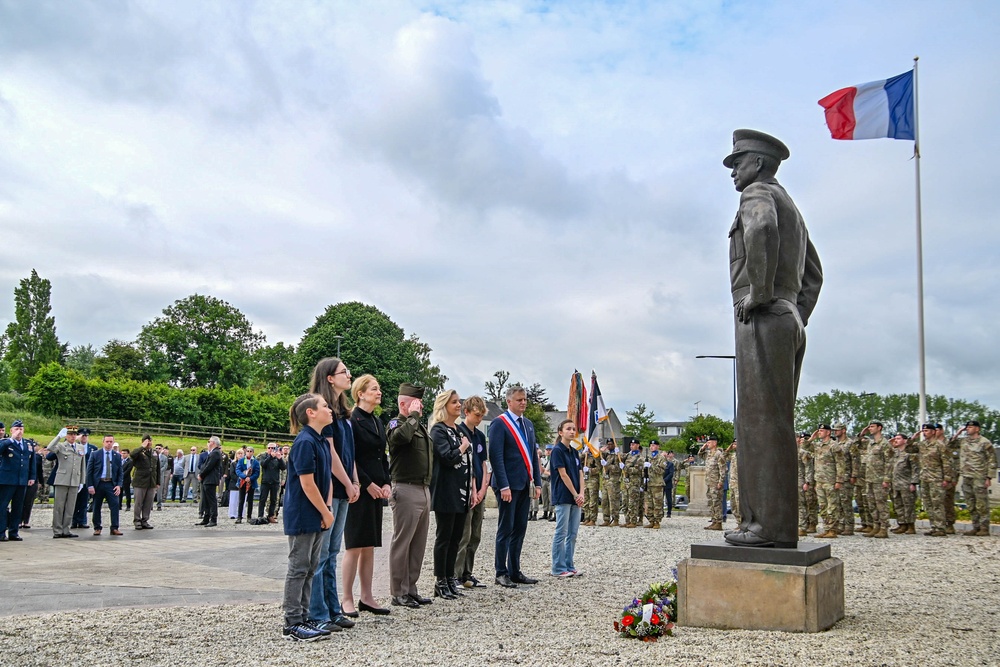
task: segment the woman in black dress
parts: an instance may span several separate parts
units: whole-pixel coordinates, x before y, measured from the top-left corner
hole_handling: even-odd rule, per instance
[[[434,457],[431,491],[431,508],[435,512],[436,530],[434,549],[435,596],[450,600],[464,595],[458,590],[461,586],[455,576],[455,566],[458,549],[464,529],[466,515],[471,503],[472,466],[471,461],[471,443],[459,430],[456,423],[461,413],[461,399],[455,390],[446,390],[436,396],[431,421],[432,425],[429,434],[433,443]]]
[[[351,395],[356,405],[351,414],[351,427],[354,436],[355,462],[361,493],[358,501],[349,506],[344,533],[346,549],[342,566],[343,588],[341,602],[344,615],[357,618],[358,610],[387,615],[391,610],[378,606],[372,591],[374,548],[382,546],[382,527],[383,499],[389,499],[391,492],[385,428],[374,412],[381,402],[381,389],[373,375],[363,375],[352,382]],[[360,601],[355,609],[353,585],[356,577],[360,579]]]

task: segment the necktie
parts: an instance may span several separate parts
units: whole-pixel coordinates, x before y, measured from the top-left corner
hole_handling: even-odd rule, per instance
[[[195,472],[195,468],[194,455],[192,455],[188,458],[190,458],[190,472],[193,473]]]
[[[110,477],[110,453],[106,451],[104,459],[104,471],[102,477],[106,478]]]
[[[529,447],[529,444],[525,427],[523,417],[518,417],[517,424],[523,438],[526,449]],[[530,454],[527,459],[528,463],[528,472],[530,478],[533,474],[532,461]]]

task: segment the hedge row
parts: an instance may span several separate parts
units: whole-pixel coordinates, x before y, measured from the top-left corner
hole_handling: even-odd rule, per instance
[[[265,395],[238,387],[227,389],[207,389],[203,388],[181,389],[166,385],[127,380],[110,380],[88,379],[78,372],[51,362],[30,379],[27,393],[29,409],[43,415],[150,421],[271,431],[282,431],[288,429],[288,409],[295,397],[287,395]]]

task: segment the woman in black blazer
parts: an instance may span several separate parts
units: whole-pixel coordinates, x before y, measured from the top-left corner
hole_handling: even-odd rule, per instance
[[[436,396],[431,421],[430,435],[434,451],[433,472],[431,486],[431,508],[435,512],[436,528],[434,551],[435,596],[445,599],[455,599],[463,594],[458,590],[461,586],[455,577],[455,564],[459,545],[464,529],[466,515],[471,503],[471,482],[472,478],[471,443],[458,429],[456,423],[461,413],[461,400],[456,390],[446,390]]]
[[[353,381],[351,395],[356,405],[350,417],[355,449],[355,463],[360,489],[360,499],[348,506],[344,532],[345,555],[342,565],[342,579],[341,604],[344,615],[357,618],[359,610],[381,615],[390,613],[390,609],[378,606],[372,591],[374,548],[382,546],[382,530],[383,504],[391,495],[385,427],[374,412],[380,404],[382,395],[380,387],[374,376],[364,375]],[[356,577],[360,579],[360,603],[355,607],[353,586]]]

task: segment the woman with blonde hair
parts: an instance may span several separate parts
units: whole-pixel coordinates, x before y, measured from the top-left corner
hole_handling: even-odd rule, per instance
[[[351,392],[355,404],[350,421],[355,443],[355,463],[360,484],[360,499],[349,507],[344,533],[345,553],[342,569],[343,590],[341,594],[342,609],[345,616],[358,617],[358,610],[381,615],[390,614],[390,609],[378,606],[372,591],[374,548],[382,546],[383,501],[391,498],[391,491],[385,427],[374,413],[381,402],[382,394],[378,381],[371,375],[364,375],[353,381]],[[353,588],[355,577],[360,579],[360,603],[355,607]]]
[[[456,390],[445,390],[436,396],[431,421],[430,435],[433,446],[434,456],[431,495],[431,509],[435,512],[436,530],[434,552],[435,596],[450,600],[464,595],[459,590],[460,585],[455,575],[455,567],[459,544],[464,530],[466,515],[475,499],[472,493],[472,481],[471,444],[468,438],[460,432],[456,424],[461,413],[462,403]]]

